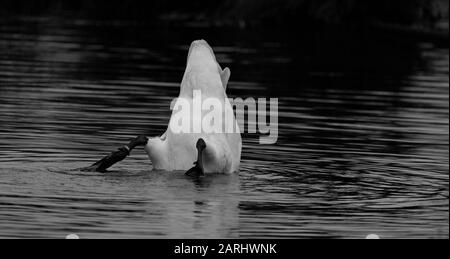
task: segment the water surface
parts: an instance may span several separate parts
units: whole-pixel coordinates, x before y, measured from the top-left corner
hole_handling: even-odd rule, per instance
[[[23,17],[0,20],[0,238],[62,238],[71,233],[88,238],[362,238],[372,232],[386,238],[448,238],[449,156],[449,53],[447,45],[377,32],[304,30],[292,33],[209,28],[200,25],[170,28],[141,24],[54,18],[50,17]],[[203,37],[213,45],[219,62],[231,68],[232,76],[228,89],[229,97],[279,97],[279,139],[276,145],[258,145],[256,134],[244,134],[241,172],[233,176],[215,175],[196,180],[185,177],[181,172],[155,172],[142,149],[135,150],[130,158],[112,168],[109,173],[83,173],[72,169],[89,165],[139,134],[154,136],[164,133],[170,114],[169,103],[177,96],[190,41]]]

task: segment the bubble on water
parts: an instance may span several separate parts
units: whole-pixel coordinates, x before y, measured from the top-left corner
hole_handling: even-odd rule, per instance
[[[78,235],[74,234],[70,234],[66,236],[66,239],[80,239]]]
[[[366,239],[380,239],[380,237],[376,234],[370,234],[366,236]]]

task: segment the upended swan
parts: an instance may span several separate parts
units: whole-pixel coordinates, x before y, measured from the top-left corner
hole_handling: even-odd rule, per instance
[[[218,130],[204,129],[202,122],[209,111],[201,110],[200,117],[190,113],[186,113],[180,118],[179,110],[174,109],[166,132],[159,137],[148,138],[142,135],[135,138],[128,144],[92,165],[86,170],[104,171],[130,154],[131,150],[138,146],[143,146],[153,164],[153,170],[180,171],[187,171],[186,175],[197,176],[207,173],[231,173],[239,171],[242,143],[241,136],[237,122],[233,113],[233,109],[226,95],[226,90],[231,71],[227,68],[222,70],[216,59],[213,50],[205,40],[197,40],[190,45],[186,68],[181,84],[179,97],[175,103],[175,108],[180,100],[189,105],[193,109],[195,97],[200,97],[202,102],[212,98],[218,101],[222,107],[221,112],[223,123],[231,123],[234,127],[232,131],[226,131],[221,125],[222,131]],[[185,123],[188,122],[189,130],[181,131],[173,129],[179,129],[180,119]]]

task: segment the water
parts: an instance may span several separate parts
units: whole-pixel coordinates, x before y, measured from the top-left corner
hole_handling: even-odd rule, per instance
[[[295,33],[208,28],[198,24],[180,28],[157,27],[141,24],[54,18],[50,17],[23,17],[0,20],[0,238],[61,238],[73,232],[83,238],[283,238],[362,238],[373,232],[384,238],[449,238],[449,218],[449,50],[445,44],[384,33],[320,29],[300,30]],[[256,134],[244,134],[241,173],[231,176],[215,175],[192,181],[179,172],[154,172],[142,148],[134,151],[131,157],[112,168],[110,173],[83,173],[72,169],[86,166],[119,147],[138,134],[157,135],[164,131],[170,114],[169,103],[178,93],[190,41],[205,37],[215,49],[218,60],[233,70],[228,92],[230,97],[279,97],[279,139],[276,145],[258,145]]]

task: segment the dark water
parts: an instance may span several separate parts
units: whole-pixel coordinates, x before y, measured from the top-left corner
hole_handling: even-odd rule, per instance
[[[196,24],[183,28],[171,28],[121,22],[97,22],[73,19],[45,18],[4,19],[0,20],[0,237],[61,238],[72,232],[84,238],[257,238],[261,237],[342,238],[363,238],[371,232],[386,238],[449,238],[449,51],[446,45],[387,33],[333,30],[302,30],[292,33],[209,28]],[[215,49],[218,60],[232,69],[228,93],[232,97],[278,97],[280,102],[279,137],[276,145],[258,145],[256,135],[245,134],[241,170],[238,175],[226,176],[216,175],[193,181],[178,172],[155,172],[142,149],[136,150],[130,158],[114,167],[108,174],[78,172],[69,170],[88,165],[126,142],[137,134],[158,135],[164,131],[170,115],[169,102],[177,95],[190,42],[198,38],[206,38]]]

